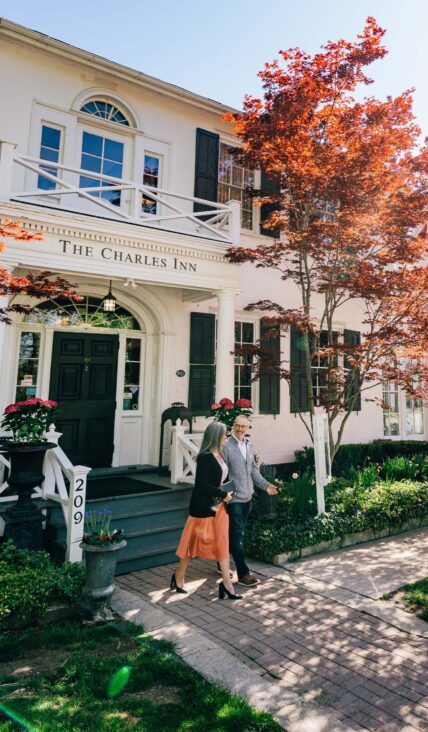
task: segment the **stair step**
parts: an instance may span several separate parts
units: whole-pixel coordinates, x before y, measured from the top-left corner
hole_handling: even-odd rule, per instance
[[[170,513],[177,511],[188,511],[187,507],[180,504],[173,504],[163,507],[152,507],[146,510],[136,512],[131,514],[127,513],[120,513],[116,514],[112,510],[112,521],[122,521],[126,519],[136,519],[140,517],[146,517],[154,515]],[[61,513],[59,518],[53,517],[49,519],[49,525],[59,529],[64,528],[65,524],[61,507],[59,509]],[[54,513],[58,513],[57,507],[53,507],[57,509]]]
[[[176,547],[174,549],[164,550],[156,554],[149,554],[145,556],[136,555],[134,558],[127,558],[118,563],[116,570],[116,575],[121,575],[168,564],[175,564],[178,562],[178,558],[175,553]]]
[[[180,523],[169,526],[163,526],[158,528],[130,531],[125,532],[128,542],[139,537],[147,537],[172,531],[182,531],[185,523]]]

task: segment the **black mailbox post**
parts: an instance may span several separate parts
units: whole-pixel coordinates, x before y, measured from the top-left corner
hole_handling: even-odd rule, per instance
[[[171,421],[172,426],[176,425],[178,418],[183,422],[187,420],[189,427],[189,432],[192,433],[192,413],[182,402],[174,402],[171,406],[162,413],[161,420],[160,448],[159,457],[159,464],[158,473],[162,475],[168,474],[168,466],[162,466],[163,445],[164,439],[164,427],[167,421]]]

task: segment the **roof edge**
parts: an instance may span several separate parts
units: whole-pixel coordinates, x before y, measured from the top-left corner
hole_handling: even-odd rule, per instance
[[[108,59],[37,31],[31,29],[4,18],[0,18],[0,36],[19,41],[29,46],[41,47],[51,53],[74,59],[75,61],[93,68],[95,64],[102,70],[115,76],[148,89],[179,100],[184,103],[204,109],[208,111],[223,114],[227,112],[239,112],[239,110],[193,92]]]

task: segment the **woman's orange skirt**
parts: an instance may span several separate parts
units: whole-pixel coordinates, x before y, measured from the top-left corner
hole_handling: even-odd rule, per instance
[[[218,508],[215,517],[199,518],[189,516],[185,525],[176,554],[180,559],[196,557],[220,561],[229,558],[229,517],[226,510],[225,504],[221,503]]]

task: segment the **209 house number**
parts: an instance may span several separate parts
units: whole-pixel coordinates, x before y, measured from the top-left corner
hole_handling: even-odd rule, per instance
[[[73,509],[78,509],[82,507],[83,503],[83,496],[77,493],[83,491],[84,480],[80,478],[76,482],[75,494],[78,494],[74,496],[73,505]],[[79,510],[73,512],[73,522],[75,526],[81,523],[83,519],[83,512]]]

